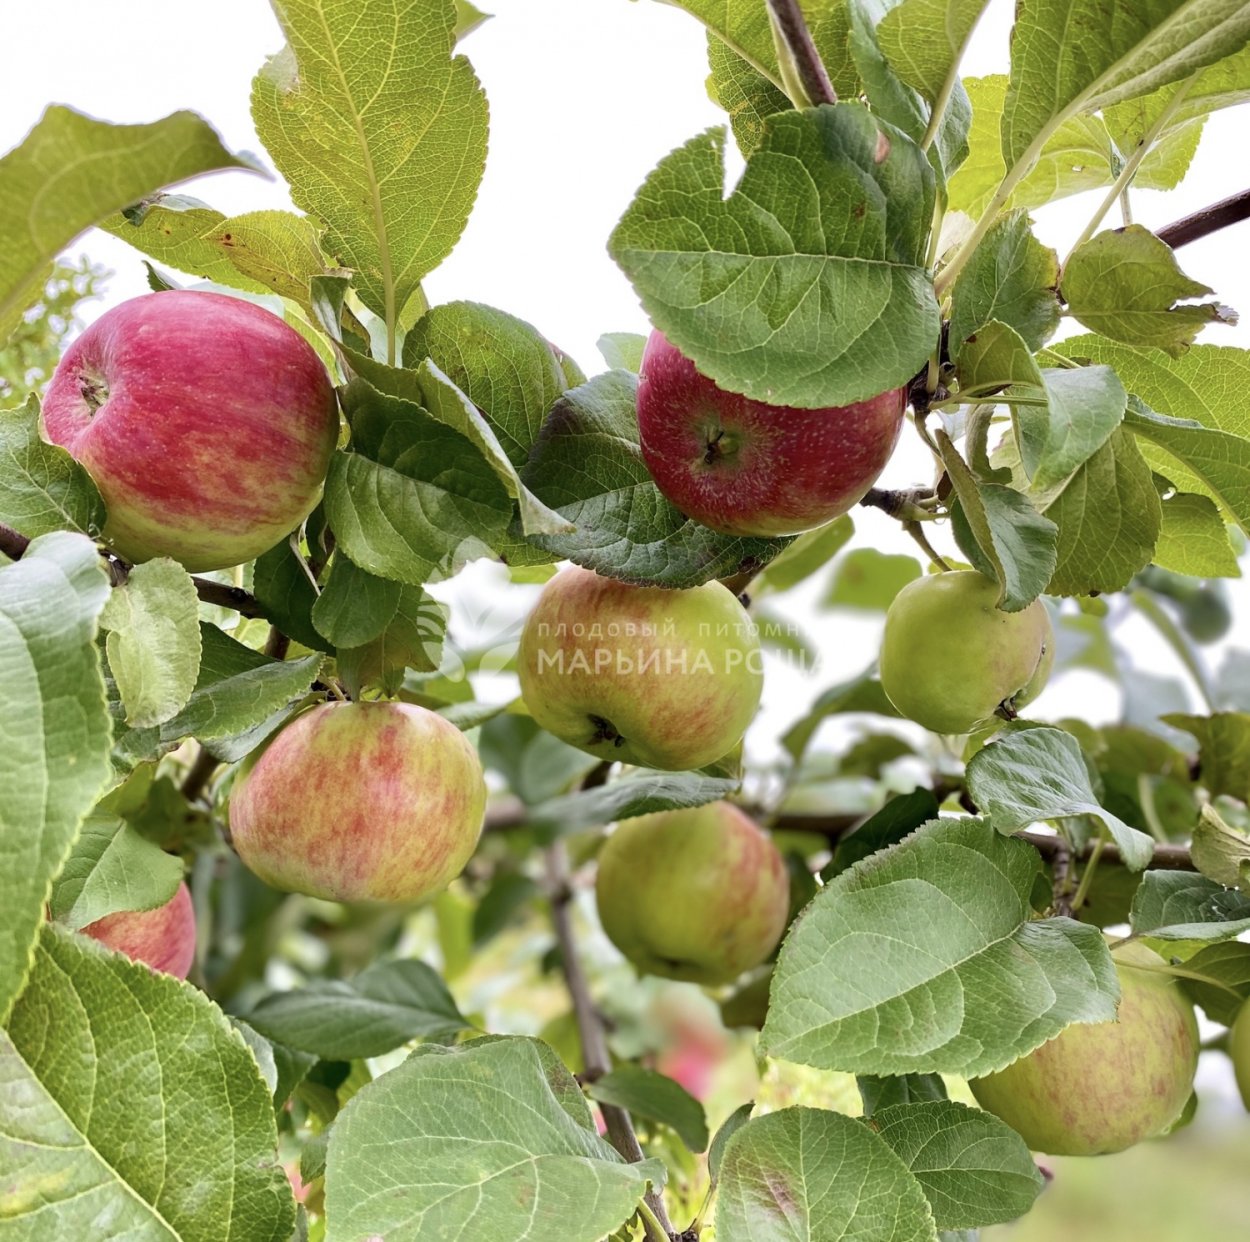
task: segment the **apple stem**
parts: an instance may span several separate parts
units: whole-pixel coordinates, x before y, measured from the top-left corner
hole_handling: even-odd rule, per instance
[[[585,1080],[600,1077],[610,1070],[610,1059],[602,1019],[591,995],[589,983],[577,951],[571,916],[573,893],[568,855],[563,841],[557,840],[544,850],[552,922],[560,952],[563,973],[572,1002],[582,1051]],[[600,1102],[600,1108],[611,1144],[627,1162],[640,1162],[645,1158],[628,1112],[620,1107]],[[649,1190],[639,1209],[655,1242],[671,1242],[675,1235],[660,1193]],[[587,784],[607,765],[601,765],[582,786]]]
[[[903,523],[904,529],[929,557],[933,564],[937,565],[942,571],[946,572],[950,570],[950,566],[936,551],[930,543],[919,522],[915,521],[907,521]]]
[[[1107,844],[1108,840],[1105,830],[1100,827],[1099,835],[1093,846],[1082,872],[1080,881],[1075,895],[1072,899],[1069,912],[1074,914],[1082,908],[1088,896],[1094,876]]]
[[[775,30],[791,60],[803,92],[812,105],[837,103],[838,99],[822,60],[816,48],[798,0],[767,0]]]

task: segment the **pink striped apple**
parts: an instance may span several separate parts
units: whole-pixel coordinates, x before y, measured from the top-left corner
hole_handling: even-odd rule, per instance
[[[439,891],[461,872],[475,848],[483,822],[487,790],[477,752],[460,731],[443,717],[420,707],[397,702],[322,703],[298,715],[245,761],[230,796],[229,815],[232,844],[246,866],[272,887],[336,901],[409,902]]]
[[[172,898],[163,905],[147,911],[123,911],[108,915],[82,928],[82,933],[136,961],[144,963],[156,970],[185,979],[194,960],[196,945],[196,923],[189,888],[182,882]]]
[[[69,347],[57,367],[43,402],[43,425],[47,439],[66,448],[94,479],[108,510],[104,538],[119,555],[135,562],[168,555],[193,571],[227,568],[255,558],[293,530],[316,505],[339,430],[334,390],[324,367],[307,341],[274,314],[250,302],[210,292],[168,291],[134,298],[106,312]]]
[[[658,331],[652,333],[643,353],[637,403],[642,456],[658,488],[681,513],[723,534],[771,537],[792,534],[819,526],[846,512],[866,494],[883,469],[897,444],[905,407],[905,391],[901,387],[842,407],[807,409],[774,406],[723,390],[703,374]]]
[[[707,985],[726,984],[768,957],[784,932],[789,912],[789,880],[784,860],[769,835],[736,806],[722,801],[694,808],[636,817],[619,824],[599,853],[596,891],[599,914],[606,934],[640,972]]]
[[[522,695],[534,721],[560,739],[602,759],[668,770],[686,770],[712,764],[739,743],[759,704],[764,674],[757,630],[734,594],[715,581],[685,591],[631,585],[570,565],[548,582],[523,629],[517,661]]]

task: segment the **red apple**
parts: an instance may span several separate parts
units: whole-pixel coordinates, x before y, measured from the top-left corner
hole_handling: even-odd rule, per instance
[[[599,854],[596,888],[598,910],[606,935],[641,972],[710,986],[729,982],[768,957],[782,936],[789,914],[789,879],[784,860],[769,835],[736,806],[722,800],[696,808],[657,813],[626,820],[615,829]]]
[[[231,841],[244,864],[265,882],[280,889],[338,901],[410,902],[442,889],[461,872],[478,843],[487,795],[478,752],[452,723],[431,711],[399,702],[324,703],[300,714],[246,760],[229,799]]]
[[[48,440],[64,447],[89,471],[108,509],[104,538],[119,555],[135,562],[168,555],[192,571],[226,568],[255,558],[295,528],[316,505],[339,430],[334,390],[321,360],[302,337],[274,314],[248,301],[209,292],[169,291],[134,298],[106,312],[69,347],[57,367],[43,402],[43,427]]]
[[[906,396],[902,387],[840,408],[806,409],[774,406],[723,390],[705,376],[658,331],[653,331],[643,353],[637,403],[642,456],[661,493],[684,514],[724,534],[772,537],[797,533],[823,524],[846,512],[866,494],[890,458],[900,433]]]
[[[182,882],[171,899],[157,908],[145,911],[123,911],[108,915],[82,928],[82,933],[134,960],[184,980],[194,960],[196,945],[196,923],[189,888]]]

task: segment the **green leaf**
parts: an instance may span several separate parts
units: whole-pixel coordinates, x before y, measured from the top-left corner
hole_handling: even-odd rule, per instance
[[[1110,366],[1091,366],[1075,369],[1047,369],[1040,372],[1047,404],[1042,408],[1018,407],[1015,417],[1022,463],[1036,493],[1059,485],[1093,457],[1112,436],[1123,421],[1128,398],[1122,383]]]
[[[361,300],[383,320],[392,344],[406,307],[420,295],[420,281],[449,254],[464,228],[484,169],[487,129],[486,99],[467,59],[452,55],[456,12],[447,0],[374,0],[366,13],[322,0],[272,0],[288,46],[267,62],[254,81],[251,106],[258,134],[290,186],[294,203],[326,225],[325,247],[340,266],[352,269]]]
[[[96,621],[109,595],[108,579],[95,546],[80,534],[54,533],[33,540],[22,559],[0,569],[0,679],[6,703],[0,758],[0,833],[6,860],[0,916],[0,1022],[23,985],[53,877],[62,865],[83,819],[109,778],[110,727],[95,637]]]
[[[1217,941],[1228,940],[1250,929],[1250,898],[1235,890],[1231,890],[1201,875],[1179,871],[1151,870],[1145,873],[1133,900],[1130,922],[1134,934],[1167,941]]]
[[[954,354],[962,393],[971,399],[979,394],[988,396],[996,393],[1004,387],[1012,386],[1017,390],[1014,395],[1044,396],[1042,375],[1027,344],[1012,327],[992,319],[958,345]]]
[[[404,584],[367,573],[340,552],[334,559],[328,578],[312,609],[312,620],[320,634],[337,647],[350,648],[368,643],[382,634],[395,616]]]
[[[342,548],[354,563],[373,574],[417,586],[437,575],[450,576],[467,560],[484,555],[502,542],[512,510],[512,501],[473,443],[411,402],[380,393],[361,379],[353,380],[341,394],[353,431],[351,451],[336,453],[332,459],[325,494],[326,518]]]
[[[618,1106],[637,1116],[670,1126],[692,1152],[703,1152],[708,1148],[709,1136],[703,1106],[683,1087],[661,1073],[636,1065],[625,1064],[595,1080],[588,1088],[589,1095],[598,1102]]]
[[[909,794],[896,796],[854,829],[837,840],[831,860],[821,871],[821,877],[825,884],[861,860],[900,841],[925,823],[938,817],[938,803],[930,790],[917,788]]]
[[[294,990],[267,994],[245,1016],[248,1023],[265,1037],[326,1060],[349,1060],[379,1056],[414,1039],[456,1036],[471,1025],[459,1011],[444,983],[430,967],[417,960],[397,960],[372,965],[348,980],[320,978]]]
[[[451,302],[431,309],[414,326],[404,341],[404,366],[417,371],[426,358],[463,394],[480,410],[513,466],[520,470],[527,459],[548,411],[566,387],[560,363],[547,340],[531,324],[492,307],[473,302]]]
[[[824,567],[854,535],[854,525],[850,515],[842,515],[825,525],[801,534],[770,563],[751,589],[751,594],[756,597],[765,591],[786,591]]]
[[[425,1237],[508,1238],[559,1238],[564,1242],[597,1242],[631,1216],[648,1185],[662,1185],[665,1170],[657,1160],[628,1164],[564,1103],[569,1094],[582,1099],[575,1082],[544,1046],[525,1038],[474,1041],[451,1051],[429,1046],[357,1093],[338,1116],[332,1129],[326,1168],[327,1242],[340,1242],[377,1235],[399,1242]]]
[[[983,748],[968,762],[966,776],[969,794],[998,831],[1007,835],[1025,828],[1038,821],[1092,815],[1104,824],[1119,848],[1126,867],[1140,871],[1153,859],[1153,838],[1123,823],[1100,804],[1091,786],[1088,770],[1077,739],[1064,730],[1045,727],[1015,731]]]
[[[937,429],[936,442],[959,504],[953,515],[953,530],[960,548],[984,575],[997,581],[1001,587],[997,606],[1008,612],[1023,610],[1046,589],[1054,573],[1058,530],[1052,520],[1039,514],[1025,495],[1001,484],[978,480],[960,456],[944,431]]]
[[[1072,315],[1086,327],[1111,339],[1132,345],[1157,347],[1177,357],[1191,345],[1198,332],[1208,324],[1236,322],[1230,310],[1214,302],[1193,305],[1176,304],[1214,292],[1210,288],[1183,275],[1172,249],[1139,224],[1121,228],[1102,231],[1075,250],[1065,267],[1062,287]]]
[[[1140,440],[1147,441],[1164,452],[1162,461],[1156,452],[1146,458],[1179,487],[1207,495],[1223,508],[1245,530],[1250,530],[1250,441],[1236,433],[1208,428],[1196,422],[1157,414],[1134,401],[1126,414],[1126,424]]]
[[[526,824],[546,839],[613,822],[656,812],[697,807],[726,797],[736,791],[740,781],[706,776],[695,773],[644,773],[623,778],[598,787],[554,798],[531,807],[526,817]]]
[[[1213,982],[1205,982],[1182,976],[1178,981],[1195,1002],[1200,1005],[1211,1020],[1226,1025],[1231,1025],[1250,993],[1250,944],[1230,940],[1204,947],[1186,960],[1186,969]]]
[[[597,759],[568,745],[539,727],[529,716],[506,713],[493,718],[482,730],[479,744],[483,763],[503,777],[507,788],[528,806],[545,803],[568,790],[597,766]]]
[[[194,113],[179,112],[147,125],[113,125],[93,119],[64,106],[51,105],[20,145],[0,159],[0,234],[6,241],[0,252],[0,344],[10,336],[25,309],[38,299],[53,259],[87,228],[157,189],[212,170],[254,166],[228,152],[210,126]]]
[[[107,632],[106,650],[109,668],[126,710],[126,723],[135,728],[153,727],[170,719],[186,705],[196,685],[201,652],[197,591],[189,574],[175,561],[162,557],[132,567],[123,585],[114,589],[100,617],[100,627]]]
[[[647,337],[640,334],[620,332],[602,334],[597,341],[597,346],[609,369],[623,369],[636,374],[640,372],[642,355],[647,342]]]
[[[1011,76],[1002,121],[1002,148],[1007,165],[1014,165],[1056,120],[1149,93],[1188,76],[1240,48],[1250,34],[1250,13],[1240,0],[1140,0],[1129,13],[1095,0],[1020,0],[1013,35]],[[1079,32],[1068,38],[1056,38],[1057,32]]]
[[[337,667],[351,695],[357,699],[365,687],[380,687],[385,695],[397,694],[403,685],[406,670],[410,668],[426,673],[434,673],[440,665],[449,609],[422,589],[401,584],[394,612],[380,633],[362,645],[338,648]]]
[[[1133,437],[1121,428],[1078,470],[1044,512],[1058,527],[1056,569],[1046,590],[1057,595],[1084,595],[1121,590],[1151,559],[1162,520],[1161,505],[1150,471]]]
[[[946,1085],[939,1074],[909,1074],[894,1076],[858,1075],[856,1080],[865,1118],[872,1118],[878,1112],[891,1107],[930,1101],[942,1101],[947,1099]]]
[[[800,763],[812,738],[822,723],[834,714],[864,712],[896,718],[900,715],[889,701],[875,675],[875,663],[870,669],[822,692],[813,703],[808,713],[788,729],[781,739],[782,745],[796,763]]]
[[[276,1158],[277,1137],[271,1096],[249,1049],[218,1008],[198,990],[107,950],[91,941],[48,926],[42,936],[30,980],[13,1013],[7,1036],[0,1034],[0,1077],[11,1101],[0,1136],[0,1162],[6,1170],[6,1218],[24,1237],[97,1238],[104,1221],[111,1237],[176,1238],[206,1242],[288,1242],[295,1218],[290,1186]]]
[[[1056,289],[1059,275],[1058,257],[1052,248],[1042,245],[1033,234],[1027,214],[1020,209],[1004,216],[990,229],[955,282],[951,296],[950,338],[961,342],[989,321],[998,321],[1016,330],[1031,351],[1039,349],[1055,332],[1061,315]]]
[[[949,79],[957,73],[959,62],[975,27],[989,0],[904,0],[885,15],[878,28],[879,41],[894,70],[904,82],[923,92],[928,100],[935,101],[942,95]]]
[[[326,272],[327,263],[320,250],[318,229],[309,218],[278,210],[260,210],[228,218],[206,232],[205,240],[226,256],[233,267],[249,281],[265,291],[287,298],[311,313],[310,281]]]
[[[310,649],[327,651],[330,646],[314,625],[314,609],[319,598],[310,578],[306,565],[300,563],[301,554],[297,554],[289,540],[284,540],[261,555],[253,565],[252,591],[265,616],[279,631]]]
[[[907,383],[931,351],[938,332],[937,306],[924,257],[933,204],[933,175],[923,154],[904,134],[879,123],[858,103],[774,115],[731,196],[724,198],[724,131],[707,131],[664,159],[648,179],[610,238],[609,249],[631,280],[653,322],[717,384],[771,404],[816,407],[846,404]]]
[[[824,1069],[883,1074],[938,1072],[973,1077],[993,1072],[1035,1048],[1073,1022],[1111,1021],[1118,992],[1112,960],[1098,930],[1063,919],[1033,920],[1029,899],[1041,865],[1037,852],[1025,842],[1000,835],[979,819],[943,819],[926,825],[897,846],[866,859],[829,882],[798,917],[782,946],[761,1043],[763,1053]]]
[[[921,567],[914,557],[902,554],[884,554],[872,548],[856,548],[847,553],[838,564],[830,588],[823,601],[824,606],[885,612],[898,593],[910,582],[921,576]]]
[[[1222,711],[1206,716],[1172,713],[1160,717],[1162,722],[1191,734],[1198,740],[1201,782],[1212,796],[1228,795],[1244,802],[1250,799],[1250,714],[1236,711]]]
[[[852,1237],[858,1242],[934,1242],[937,1237],[932,1213],[922,1188],[899,1157],[861,1121],[815,1108],[791,1108],[752,1119],[733,1134],[726,1145],[715,1209],[716,1235],[745,1242],[764,1242],[797,1237],[819,1242]]]
[[[712,1140],[708,1155],[708,1168],[709,1176],[713,1184],[718,1184],[725,1148],[730,1138],[750,1120],[754,1102],[748,1102],[734,1110],[722,1124]]]
[[[1250,895],[1250,837],[1224,820],[1213,805],[1206,805],[1202,809],[1191,843],[1191,857],[1196,868],[1204,875],[1229,888],[1236,888]],[[1243,718],[1243,726],[1250,722]],[[1244,737],[1238,740],[1244,745]]]
[[[535,536],[531,541],[549,552],[607,576],[673,588],[693,587],[709,580],[760,569],[787,546],[787,540],[723,536],[684,516],[660,494],[641,456],[636,409],[637,376],[619,370],[606,373],[565,394],[552,409],[521,477],[525,485],[577,528],[572,534]]]
[[[130,245],[140,252],[182,272],[223,285],[254,293],[266,293],[267,287],[257,280],[245,276],[231,261],[230,253],[221,249],[212,239],[226,219],[223,213],[190,196],[157,193],[127,207],[99,223],[98,227]]]
[[[792,105],[785,93],[719,37],[709,30],[707,42],[710,73],[707,83],[709,97],[728,114],[732,132],[743,157],[749,157],[763,140],[766,120],[773,114],[790,109]],[[609,360],[609,366],[621,365]]]
[[[104,505],[93,482],[82,467],[63,448],[45,443],[39,433],[40,412],[37,398],[32,393],[24,407],[0,411],[0,519],[31,538],[58,530],[68,529],[94,536],[101,530],[105,519]]]
[[[88,816],[53,885],[49,905],[52,917],[75,931],[118,911],[151,910],[170,901],[183,878],[183,862],[145,839],[129,824],[113,816],[96,812]]]
[[[974,1228],[1011,1221],[1027,1212],[1045,1184],[1026,1144],[1015,1131],[991,1114],[950,1100],[897,1104],[874,1113],[870,1124],[878,1136],[900,1157],[923,1187],[939,1230]]]
[[[1214,502],[1209,497],[1183,492],[1162,499],[1162,524],[1152,560],[1155,565],[1173,572],[1199,578],[1240,577],[1241,571],[1223,519]]]

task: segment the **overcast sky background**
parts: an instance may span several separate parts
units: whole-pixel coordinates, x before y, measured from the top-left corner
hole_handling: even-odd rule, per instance
[[[485,87],[491,106],[490,154],[476,209],[456,252],[426,282],[432,303],[463,297],[496,305],[534,323],[592,373],[603,367],[594,343],[603,331],[649,330],[632,289],[605,252],[606,238],[643,179],[666,152],[724,117],[706,96],[705,35],[697,22],[676,8],[648,0],[481,0],[495,15],[462,44]],[[0,82],[0,151],[19,142],[50,100],[114,122],[147,122],[182,107],[196,110],[214,124],[229,147],[263,155],[248,113],[250,82],[257,69],[283,42],[277,22],[265,0],[219,0],[209,7],[158,0],[53,0],[41,4],[3,0],[8,55]],[[821,648],[824,665],[818,672],[771,669],[766,713],[752,736],[766,754],[779,732],[819,690],[867,663],[875,653],[880,617],[816,613],[813,587],[789,605]],[[1135,219],[1154,228],[1245,187],[1245,114],[1235,110],[1214,116],[1184,187],[1173,194],[1134,192]],[[1250,314],[1250,224],[1184,248],[1180,258],[1187,273],[1215,288],[1222,300]],[[200,178],[185,190],[227,213],[290,205],[282,182],[233,172]],[[1116,717],[1120,701],[1102,678],[1079,673],[1053,686],[1037,707],[1040,715],[1072,712],[1098,722]],[[106,301],[87,314],[147,290],[140,256],[122,242],[94,231],[74,246],[115,270]],[[963,66],[969,75],[1006,71],[1011,3],[994,0]],[[1064,255],[1103,195],[1100,190],[1039,212],[1038,233]],[[880,482],[897,487],[927,480],[930,468],[917,438],[905,429],[902,446]],[[915,551],[894,522],[873,511],[858,510],[858,540],[889,550]],[[1141,663],[1157,671],[1175,671],[1176,664],[1144,625],[1127,632]],[[1249,320],[1236,328],[1208,329],[1203,340],[1250,346]],[[945,530],[936,536],[941,548],[953,547]]]

